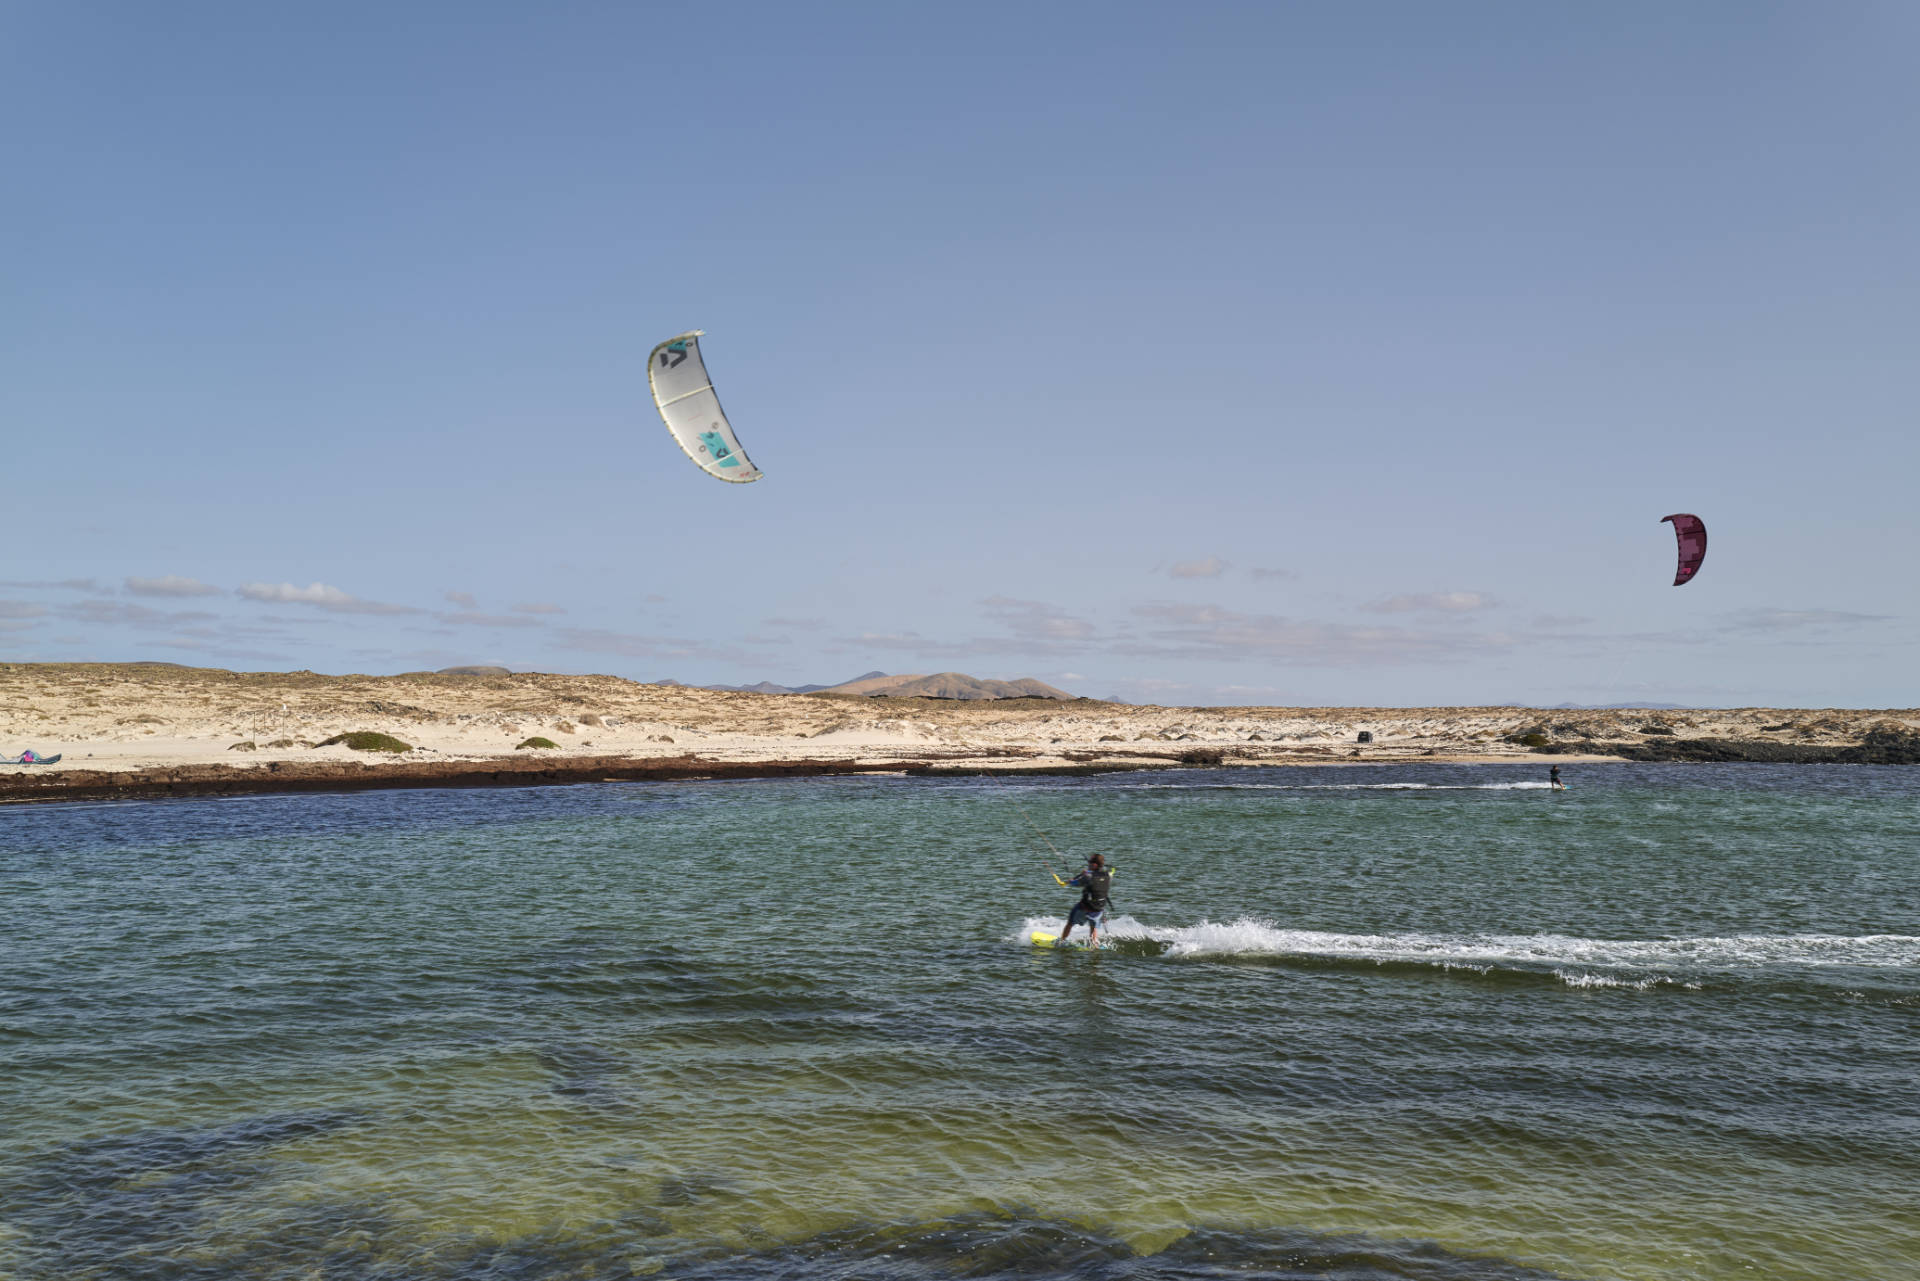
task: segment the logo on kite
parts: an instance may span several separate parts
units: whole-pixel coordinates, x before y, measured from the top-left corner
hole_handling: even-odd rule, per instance
[[[1695,515],[1682,513],[1662,517],[1662,523],[1672,522],[1677,541],[1678,563],[1673,586],[1685,585],[1697,574],[1703,562],[1707,546],[1707,532],[1703,521]]]
[[[711,476],[734,483],[751,482],[764,474],[751,463],[724,414],[704,364],[698,341],[703,331],[690,331],[656,345],[648,359],[649,381],[654,401],[668,430],[690,460]]]

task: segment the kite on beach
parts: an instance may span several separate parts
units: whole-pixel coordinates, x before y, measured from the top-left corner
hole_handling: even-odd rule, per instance
[[[19,755],[11,757],[0,757],[0,764],[41,765],[49,765],[57,763],[62,759],[62,755],[44,756],[40,755],[29,749]]]
[[[653,398],[668,429],[687,456],[711,476],[740,484],[753,481],[764,475],[749,460],[723,412],[701,356],[698,340],[704,331],[685,332],[654,347],[649,359],[649,379]]]
[[[1707,546],[1707,532],[1703,521],[1695,515],[1682,513],[1663,517],[1662,522],[1673,522],[1678,548],[1678,564],[1673,586],[1685,585],[1697,574],[1703,562]]]

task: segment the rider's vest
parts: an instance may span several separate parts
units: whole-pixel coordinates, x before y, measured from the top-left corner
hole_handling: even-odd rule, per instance
[[[1103,911],[1107,908],[1112,874],[1111,869],[1104,867],[1098,869],[1089,868],[1082,873],[1083,883],[1083,891],[1080,906],[1095,911]]]

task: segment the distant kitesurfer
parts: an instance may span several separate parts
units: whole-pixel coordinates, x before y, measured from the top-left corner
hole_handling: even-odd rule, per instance
[[[1565,786],[1560,777],[1560,767],[1556,764],[1550,767],[1549,781],[1551,790],[1565,790]]]
[[[1109,905],[1109,896],[1112,872],[1106,865],[1102,855],[1094,854],[1083,871],[1067,882],[1068,887],[1082,889],[1080,902],[1071,909],[1067,922],[1059,937],[1059,942],[1064,944],[1075,925],[1083,922],[1088,926],[1089,948],[1098,946],[1098,928]]]

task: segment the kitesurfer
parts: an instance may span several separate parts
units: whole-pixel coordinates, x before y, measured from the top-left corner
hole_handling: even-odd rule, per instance
[[[1090,857],[1084,870],[1067,882],[1068,888],[1081,888],[1080,902],[1071,909],[1067,922],[1059,937],[1059,942],[1064,944],[1075,925],[1083,922],[1088,926],[1089,948],[1098,946],[1098,928],[1108,907],[1112,870],[1106,866],[1103,856],[1096,853]]]
[[[1560,767],[1556,764],[1550,767],[1550,773],[1549,782],[1552,790],[1565,790],[1560,775]]]

